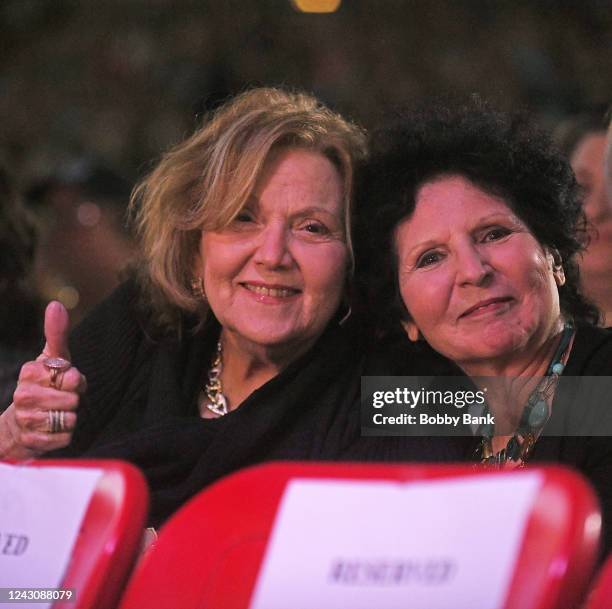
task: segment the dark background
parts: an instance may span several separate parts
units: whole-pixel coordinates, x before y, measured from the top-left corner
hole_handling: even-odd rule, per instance
[[[229,95],[253,84],[285,84],[308,89],[336,108],[370,128],[387,107],[419,100],[431,94],[478,92],[503,106],[529,108],[548,126],[553,126],[563,115],[593,104],[609,103],[612,94],[612,0],[344,0],[335,14],[300,14],[288,0],[209,0],[187,1],[153,0],[3,0],[0,6],[1,52],[0,63],[0,124],[4,156],[13,173],[23,182],[52,173],[61,165],[83,157],[99,159],[130,180],[140,175],[163,150],[191,132],[204,112]]]

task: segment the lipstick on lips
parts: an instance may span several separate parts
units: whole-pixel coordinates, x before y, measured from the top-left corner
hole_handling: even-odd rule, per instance
[[[513,299],[510,297],[497,297],[495,298],[491,298],[480,301],[471,307],[465,310],[459,317],[464,318],[469,316],[474,317],[478,315],[490,312],[494,312],[502,308],[504,304],[509,302]]]

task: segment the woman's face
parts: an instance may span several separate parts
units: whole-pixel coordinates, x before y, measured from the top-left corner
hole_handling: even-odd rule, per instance
[[[345,234],[342,180],[335,166],[320,153],[303,149],[281,149],[268,160],[249,202],[229,226],[219,231],[203,231],[195,273],[203,278],[204,290],[212,311],[227,333],[246,349],[253,347],[279,348],[301,351],[317,339],[338,308],[344,288],[349,257]]]
[[[416,341],[419,331],[433,348],[460,365],[480,362],[485,359],[510,357],[526,348],[540,344],[558,328],[560,316],[558,287],[564,280],[562,269],[555,266],[553,256],[545,251],[525,225],[502,199],[489,194],[461,175],[443,176],[426,183],[419,189],[414,213],[399,224],[395,234],[396,251],[398,256],[400,293],[413,321],[404,323],[409,336]]]
[[[612,120],[607,132],[606,151],[604,163],[605,167],[605,173],[606,191],[609,201],[612,205]]]
[[[588,289],[593,282],[609,281],[609,276],[612,269],[612,192],[607,192],[605,159],[606,155],[606,132],[593,132],[585,136],[578,144],[571,156],[571,163],[578,182],[584,190],[584,211],[596,230],[591,235],[591,240],[580,265]]]
[[[605,167],[606,143],[606,133],[602,131],[589,133],[581,139],[571,155],[571,164],[578,182],[584,190],[584,209],[588,218],[596,224],[605,218],[612,217],[612,202],[608,198],[606,190]]]

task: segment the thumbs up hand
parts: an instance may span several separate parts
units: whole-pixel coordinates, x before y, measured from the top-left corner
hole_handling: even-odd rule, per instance
[[[77,410],[81,396],[86,389],[86,378],[70,364],[68,344],[69,322],[68,313],[62,304],[54,301],[47,306],[45,313],[44,329],[46,344],[41,354],[33,361],[25,363],[21,368],[18,385],[13,397],[13,402],[0,418],[0,458],[26,459],[38,456],[45,452],[67,446],[70,442],[77,418]]]

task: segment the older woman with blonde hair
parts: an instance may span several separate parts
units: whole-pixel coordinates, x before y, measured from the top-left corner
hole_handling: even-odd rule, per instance
[[[167,153],[133,193],[132,207],[142,252],[131,278],[100,306],[67,338],[67,312],[57,303],[50,303],[45,317],[46,346],[38,359],[23,366],[13,403],[0,419],[0,457],[25,458],[51,454],[125,458],[142,467],[152,488],[152,524],[158,524],[194,493],[226,473],[261,460],[336,458],[352,440],[345,422],[359,397],[358,354],[339,325],[346,313],[346,293],[353,262],[349,223],[354,164],[365,156],[364,132],[307,94],[264,88],[248,91],[219,108],[194,135]]]

